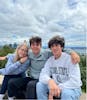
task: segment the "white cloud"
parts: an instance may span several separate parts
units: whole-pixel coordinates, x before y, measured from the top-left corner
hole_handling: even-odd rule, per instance
[[[0,44],[2,41],[4,37],[4,43],[10,42],[11,41],[16,42],[16,41],[18,42],[28,38],[29,37],[33,35],[37,34],[43,38],[44,43],[51,37],[57,34],[59,34],[63,35],[66,39],[70,39],[68,40],[71,41],[71,44],[74,44],[75,41],[78,45],[83,45],[84,41],[83,37],[81,42],[79,39],[78,41],[78,43],[76,37],[73,42],[72,39],[74,36],[72,38],[72,34],[79,34],[79,38],[83,36],[84,37],[87,30],[87,9],[86,4],[87,6],[87,1],[85,0],[62,0],[64,1],[58,0],[31,0],[0,0]],[[12,37],[13,34],[16,34],[17,37]],[[5,42],[5,38],[6,40],[8,42]],[[70,42],[68,43],[70,46]],[[66,35],[67,33],[67,37]]]

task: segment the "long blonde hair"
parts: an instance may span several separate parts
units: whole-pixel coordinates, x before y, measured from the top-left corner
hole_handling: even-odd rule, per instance
[[[14,62],[18,61],[19,60],[20,60],[18,53],[18,50],[23,46],[25,46],[27,48],[27,52],[28,52],[28,48],[29,50],[27,43],[24,42],[24,43],[18,45],[15,51],[15,55]]]

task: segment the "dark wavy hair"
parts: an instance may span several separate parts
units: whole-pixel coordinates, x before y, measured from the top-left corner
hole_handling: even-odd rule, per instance
[[[55,36],[49,40],[48,45],[48,46],[50,49],[52,45],[53,46],[55,44],[60,44],[61,46],[61,48],[62,46],[64,50],[65,42],[64,38],[58,35],[56,36]]]

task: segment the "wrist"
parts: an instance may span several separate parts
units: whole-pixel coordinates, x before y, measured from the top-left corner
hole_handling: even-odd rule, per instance
[[[22,64],[24,63],[20,60],[18,61]]]
[[[53,79],[49,79],[48,84],[50,85],[54,83],[54,80]]]

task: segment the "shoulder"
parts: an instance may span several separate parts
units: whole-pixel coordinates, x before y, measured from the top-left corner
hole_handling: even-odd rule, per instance
[[[9,53],[6,57],[8,58],[6,59],[13,58],[14,58],[15,54],[13,53],[14,54]]]
[[[62,58],[71,59],[71,57],[68,53],[64,52],[62,52]]]
[[[68,53],[62,52],[62,54],[60,58],[60,60],[66,63],[70,63],[71,61],[71,57]]]
[[[53,62],[54,58],[54,56],[51,56],[50,59],[49,57],[47,61],[49,62]]]
[[[42,49],[41,52],[41,54],[45,56],[47,58],[48,58],[53,55],[52,54],[51,50],[47,49]]]
[[[71,57],[72,56],[68,54],[63,52],[62,54],[62,58],[65,62],[66,64],[70,64],[70,66],[78,66],[80,64],[76,63],[78,64],[73,64]]]

